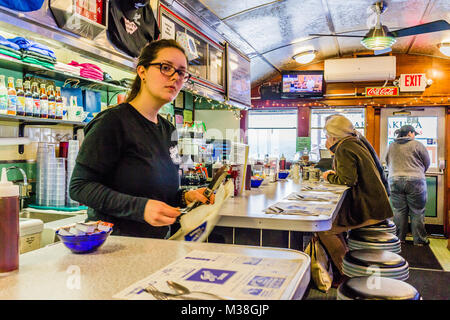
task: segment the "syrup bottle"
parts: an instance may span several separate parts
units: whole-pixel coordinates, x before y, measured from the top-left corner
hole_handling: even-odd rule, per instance
[[[54,87],[50,85],[48,88],[47,94],[48,96],[48,109],[49,107],[48,114],[48,118],[51,119],[56,119],[56,107],[55,94],[53,88]]]
[[[3,167],[0,184],[0,274],[10,272],[18,269],[19,265],[19,186],[15,185],[7,180],[7,173],[6,168]]]
[[[23,80],[21,79],[17,79],[16,81],[17,95],[16,114],[22,116],[26,115],[25,114],[25,93],[23,89]]]
[[[30,81],[26,81],[24,82],[25,100],[25,116],[33,116],[33,108],[34,108],[33,104],[33,100],[32,93],[30,89]]]
[[[40,118],[48,118],[48,97],[46,93],[46,91],[45,84],[41,84],[40,97],[40,106],[41,110],[40,114]]]
[[[10,115],[16,115],[17,102],[17,98],[16,91],[14,85],[14,78],[12,77],[8,77],[8,105],[7,114]]]
[[[33,107],[33,117],[40,117],[41,112],[40,101],[40,96],[37,82],[33,82],[32,85],[32,89]]]

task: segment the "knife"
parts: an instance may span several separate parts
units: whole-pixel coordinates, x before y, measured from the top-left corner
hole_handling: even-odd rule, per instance
[[[211,181],[208,185],[203,193],[203,194],[208,200],[205,204],[209,204],[209,200],[211,196],[214,192],[214,191],[218,189],[226,177],[228,173],[229,169],[229,165],[223,165],[216,173]],[[192,202],[189,206],[184,209],[181,210],[181,213],[184,214],[188,212],[202,204],[202,202],[198,201]]]

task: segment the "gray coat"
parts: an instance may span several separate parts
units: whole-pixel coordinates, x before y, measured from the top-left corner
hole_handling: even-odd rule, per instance
[[[389,171],[389,178],[404,176],[402,177],[412,177],[425,179],[425,173],[430,165],[430,160],[428,152],[423,144],[409,137],[401,137],[394,140],[389,146],[386,157],[386,161]]]

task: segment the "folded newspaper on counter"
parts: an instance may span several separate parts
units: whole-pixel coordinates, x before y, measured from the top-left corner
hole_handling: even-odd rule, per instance
[[[315,202],[289,201],[280,201],[269,207],[263,211],[268,214],[276,214],[299,215],[313,216],[324,215],[331,215],[335,208],[336,204],[332,203]]]
[[[294,192],[288,195],[285,199],[286,200],[303,201],[313,201],[324,202],[337,203],[340,197],[340,195],[335,193],[329,192],[306,191],[303,191],[299,192]]]
[[[338,194],[342,194],[345,190],[349,189],[349,187],[344,185],[341,185],[331,184],[327,182],[315,183],[312,182],[308,183],[302,183],[301,190],[302,191],[325,191],[334,193]]]

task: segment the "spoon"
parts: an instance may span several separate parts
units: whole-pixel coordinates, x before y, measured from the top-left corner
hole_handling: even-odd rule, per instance
[[[191,293],[200,293],[209,295],[221,300],[229,300],[225,298],[212,293],[200,291],[192,291],[190,290],[186,287],[178,283],[168,280],[167,283],[170,288],[177,292],[177,294],[182,295],[187,295]]]

